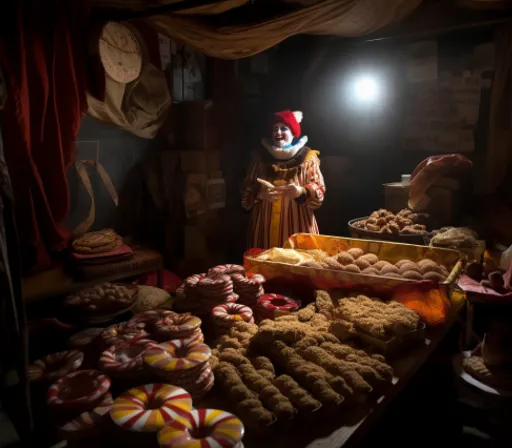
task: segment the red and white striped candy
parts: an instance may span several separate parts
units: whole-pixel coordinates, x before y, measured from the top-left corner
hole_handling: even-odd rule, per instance
[[[252,319],[253,315],[253,311],[249,307],[242,305],[234,303],[228,303],[226,304],[222,304],[217,306],[212,310],[212,314],[214,321],[218,320],[231,321],[229,322],[243,321],[248,322]]]
[[[265,294],[257,301],[258,317],[273,318],[296,311],[300,308],[300,301],[297,301],[285,296],[277,294]]]
[[[96,406],[108,391],[112,382],[109,377],[96,370],[83,370],[68,374],[52,384],[48,391],[48,405],[57,408],[65,408],[82,409],[88,406]]]
[[[148,339],[140,339],[133,341],[121,342],[110,347],[101,354],[98,365],[101,370],[112,376],[119,377],[133,376],[141,372],[144,365],[144,352],[155,342]]]
[[[68,341],[68,345],[73,348],[82,349],[90,344],[95,341],[95,340],[104,329],[102,328],[89,328],[76,333],[70,337]]]
[[[100,420],[107,414],[109,413],[113,403],[113,399],[111,394],[107,392],[100,404],[91,411],[86,411],[82,413],[77,417],[60,425],[58,428],[62,436],[66,437],[72,433],[77,433],[89,430],[95,427]]]
[[[118,343],[140,338],[147,337],[148,333],[141,326],[137,326],[136,323],[131,320],[130,321],[110,326],[105,329],[100,333],[99,340],[103,348],[109,347]]]
[[[212,268],[208,270],[207,275],[209,276],[213,276],[221,274],[229,275],[237,273],[244,275],[245,275],[245,271],[244,267],[239,265],[233,264],[226,264],[222,265],[219,265]]]
[[[76,350],[68,350],[48,355],[35,361],[30,365],[28,367],[28,378],[30,382],[41,380],[53,381],[67,374],[75,371],[80,368],[83,362],[84,358],[83,352]]]

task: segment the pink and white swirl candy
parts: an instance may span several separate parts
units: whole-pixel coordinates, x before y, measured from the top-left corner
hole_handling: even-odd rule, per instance
[[[97,427],[100,422],[111,410],[113,399],[111,394],[107,392],[101,402],[101,403],[94,407],[92,411],[86,411],[80,414],[79,416],[59,425],[58,428],[60,435],[65,438],[73,437],[77,437]]]
[[[278,316],[287,314],[296,311],[300,308],[300,302],[280,294],[264,294],[257,302],[258,317],[273,319]]]
[[[136,377],[142,373],[144,366],[144,352],[155,342],[148,339],[136,339],[138,340],[122,342],[114,345],[103,351],[100,357],[98,365],[101,370],[114,377],[123,378]]]
[[[239,265],[233,264],[226,264],[222,265],[218,265],[208,270],[207,275],[211,277],[218,275],[225,275],[240,274],[245,275],[245,271],[244,267]]]
[[[83,352],[76,350],[68,350],[47,355],[35,361],[28,366],[28,378],[30,382],[42,380],[47,381],[53,381],[79,369],[83,363],[84,357]]]
[[[223,322],[234,323],[240,321],[244,321],[250,323],[254,323],[253,316],[253,311],[249,307],[242,305],[234,303],[228,303],[216,306],[212,311],[212,315],[214,322]]]
[[[118,324],[109,326],[100,333],[99,337],[99,341],[102,349],[112,346],[121,342],[147,337],[148,333],[143,329],[143,325],[138,325],[132,318],[132,320]]]

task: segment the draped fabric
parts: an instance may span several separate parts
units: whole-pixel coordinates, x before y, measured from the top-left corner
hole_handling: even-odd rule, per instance
[[[496,32],[495,39],[495,70],[490,109],[488,133],[484,167],[477,184],[480,194],[494,194],[512,171],[512,50],[512,28],[508,24]]]
[[[323,203],[325,191],[325,184],[320,169],[320,163],[317,152],[305,147],[289,161],[281,162],[256,154],[247,174],[242,190],[242,206],[251,213],[248,234],[248,248],[258,248],[265,249],[273,247],[282,247],[291,235],[298,233],[307,233],[318,234],[319,230],[314,214],[314,210],[319,208]],[[273,202],[259,200],[260,183],[256,179],[263,179],[275,185],[294,183],[303,187],[307,190],[306,196],[295,199],[281,198]]]
[[[244,5],[247,1],[228,0],[188,6],[186,1],[182,0],[183,8],[166,14],[152,15],[148,20],[158,31],[208,56],[229,59],[248,57],[263,51],[294,35],[301,34],[320,34],[353,37],[370,33],[401,20],[411,13],[421,2],[421,0],[321,0],[315,2],[292,2],[294,6],[275,16],[256,22],[244,23],[227,26],[216,26],[210,21],[205,21],[202,16],[217,14]],[[99,7],[109,7],[142,9],[142,1],[132,0],[96,0],[95,5]],[[151,3],[151,7],[172,4],[179,5],[179,1],[160,0]],[[276,1],[276,7],[281,3]]]
[[[85,33],[83,25],[87,18],[85,2],[76,2],[69,0],[48,0],[44,2],[8,2],[1,13],[6,25],[0,31],[3,35],[0,44],[0,62],[3,67],[9,95],[3,116],[5,156],[11,175],[16,207],[16,216],[25,268],[45,269],[51,266],[50,252],[62,250],[68,244],[69,232],[59,224],[65,219],[69,209],[69,196],[65,170],[75,159],[75,140],[86,105],[85,90],[86,86],[85,69],[83,62],[85,50],[81,40]]]

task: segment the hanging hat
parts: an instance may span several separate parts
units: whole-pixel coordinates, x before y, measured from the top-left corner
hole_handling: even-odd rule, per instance
[[[129,28],[119,23],[113,22],[108,22],[103,28],[99,40],[99,52],[100,58],[106,72],[114,81],[125,84],[134,81],[140,77],[143,61],[141,46],[139,40],[133,31]]]
[[[282,122],[287,125],[290,129],[294,137],[300,137],[301,133],[301,128],[299,123],[302,121],[303,116],[302,112],[298,111],[284,110],[285,111],[278,112],[274,114],[274,123]]]

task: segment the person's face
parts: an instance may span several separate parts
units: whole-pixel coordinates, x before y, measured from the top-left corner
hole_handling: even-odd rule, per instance
[[[285,147],[292,144],[293,138],[292,132],[291,132],[290,128],[280,121],[279,123],[274,124],[272,132],[272,137],[274,145],[281,147]]]

